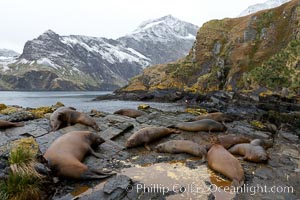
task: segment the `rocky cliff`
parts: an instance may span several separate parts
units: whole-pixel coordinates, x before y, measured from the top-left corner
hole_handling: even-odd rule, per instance
[[[27,42],[24,47],[23,53],[17,59],[7,62],[0,62],[0,89],[13,90],[112,90],[120,87],[126,85],[129,78],[141,73],[144,68],[153,64],[164,63],[176,60],[186,55],[193,44],[198,27],[170,16],[165,17],[150,21],[145,22],[136,30],[131,34],[120,38],[116,40],[103,38],[73,35],[67,36],[61,36],[54,32],[49,30],[44,33],[37,38]]]
[[[121,91],[152,91],[160,89],[175,89],[181,91],[185,91],[203,93],[220,90],[233,91],[251,91],[268,90],[282,92],[286,94],[300,94],[300,0],[294,0],[279,7],[272,9],[258,12],[254,14],[240,18],[217,20],[213,20],[206,23],[201,27],[197,34],[196,40],[188,55],[184,58],[177,62],[161,65],[151,67],[144,70],[142,75],[135,77],[128,86],[124,87]]]

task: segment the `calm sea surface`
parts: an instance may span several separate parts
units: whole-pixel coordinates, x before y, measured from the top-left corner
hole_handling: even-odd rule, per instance
[[[91,101],[96,97],[102,95],[112,93],[110,92],[86,91],[64,92],[60,91],[42,92],[14,92],[0,91],[0,103],[3,103],[7,105],[18,105],[24,107],[29,107],[33,108],[43,106],[49,106],[54,105],[57,101],[61,102],[67,106],[72,106],[76,108],[80,111],[88,112],[92,109],[97,109],[97,110],[111,113],[119,109],[124,108],[137,108],[137,106],[143,103],[149,104],[151,107],[167,111],[183,111],[185,107],[179,104],[167,103],[142,102],[138,101],[123,101],[115,100],[95,101]]]

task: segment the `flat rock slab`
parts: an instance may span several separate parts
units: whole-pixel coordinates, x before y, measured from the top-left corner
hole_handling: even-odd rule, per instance
[[[102,132],[100,134],[101,137],[106,140],[110,140],[114,138],[132,128],[133,128],[133,124],[129,123],[124,122],[126,123],[121,123],[114,125],[117,127],[110,127],[105,130]]]
[[[110,140],[106,141],[105,143],[101,144],[100,149],[101,149],[101,153],[107,156],[108,157],[112,157],[117,154],[122,152],[125,148],[126,147],[122,145]]]
[[[239,134],[246,135],[254,139],[271,139],[272,135],[271,133],[262,131],[255,130],[251,125],[244,121],[235,121],[231,123],[226,123],[226,125],[228,128],[227,132],[233,134]]]
[[[284,139],[290,141],[288,142],[299,143],[299,137],[296,135],[289,133],[285,131],[280,130],[278,134],[279,136],[280,137]]]
[[[49,125],[49,121],[46,119],[41,119],[37,120],[34,120],[30,122],[25,122],[25,125],[22,127],[17,127],[6,129],[2,129],[0,132],[0,146],[10,141],[24,137],[29,136],[31,136],[35,138],[48,134],[48,129],[50,129]]]

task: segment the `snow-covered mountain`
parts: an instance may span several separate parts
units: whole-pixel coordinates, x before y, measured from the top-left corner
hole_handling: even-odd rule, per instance
[[[151,21],[144,22],[133,33],[120,38],[116,40],[103,38],[73,35],[67,36],[61,36],[54,32],[49,30],[44,33],[37,38],[30,41],[26,42],[23,52],[15,62],[4,65],[0,63],[0,89],[33,90],[111,90],[125,85],[130,78],[142,72],[145,67],[155,64],[174,61],[186,55],[193,44],[198,27],[189,23],[181,21],[171,16],[167,16]]]
[[[0,49],[0,61],[8,61],[14,59],[16,59],[20,54],[12,50],[8,49]]]
[[[269,0],[267,1],[266,2],[253,5],[250,6],[239,15],[239,17],[245,16],[259,11],[262,10],[274,8],[279,6],[292,0]]]
[[[175,61],[179,58],[185,56],[189,51],[194,43],[196,34],[199,28],[193,24],[182,21],[170,15],[168,15],[161,18],[154,20],[145,21],[135,30],[132,33],[118,39],[124,46],[133,48],[145,55],[151,59],[151,64],[158,64],[170,62]]]
[[[16,61],[20,54],[12,50],[8,49],[0,49],[0,73],[2,69],[2,71],[5,71],[9,69],[8,66],[9,65],[15,62],[16,62]],[[1,84],[0,87],[1,89]],[[1,79],[0,81],[1,83]]]

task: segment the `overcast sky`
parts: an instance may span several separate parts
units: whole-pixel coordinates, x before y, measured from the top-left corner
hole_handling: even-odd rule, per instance
[[[116,38],[132,32],[142,22],[149,19],[155,19],[170,14],[180,19],[194,24],[200,26],[205,22],[212,19],[221,19],[227,17],[235,17],[250,5],[263,2],[266,0],[149,0],[145,1],[139,0],[0,0],[0,48],[10,48],[22,54],[23,47],[26,41],[37,37],[45,31],[50,29],[61,35],[68,35],[72,34],[112,38]]]

